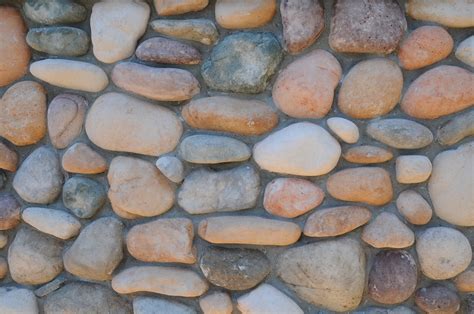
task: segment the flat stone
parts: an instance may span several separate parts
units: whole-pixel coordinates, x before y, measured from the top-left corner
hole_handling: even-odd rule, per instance
[[[82,143],[75,143],[70,147],[66,150],[62,158],[62,166],[64,170],[71,173],[86,174],[96,174],[101,173],[106,171],[108,166],[105,158],[90,147],[86,144]]]
[[[232,314],[233,308],[232,300],[228,294],[224,292],[215,292],[200,298],[199,303],[200,307],[204,314]]]
[[[15,237],[8,250],[8,263],[11,277],[16,282],[23,285],[34,285],[46,283],[53,279],[63,271],[63,262],[62,257],[63,243],[57,239],[47,236],[42,233],[29,228],[23,227],[17,232]]]
[[[87,11],[85,7],[70,0],[27,0],[24,4],[23,9],[27,17],[31,20],[37,23],[50,25],[55,24],[59,24],[78,23],[84,21],[87,17]]]
[[[40,314],[39,309],[36,297],[30,290],[22,288],[12,287],[2,287],[0,290],[0,310],[2,313],[9,314],[23,313],[28,314]]]
[[[335,5],[331,22],[329,38],[329,45],[334,51],[348,53],[361,53],[388,54],[396,49],[407,28],[407,24],[403,10],[395,0],[378,0],[374,2],[367,0],[338,0]]]
[[[110,186],[108,194],[112,207],[116,213],[125,212],[132,216],[136,215],[144,217],[150,217],[162,214],[171,208],[175,199],[175,188],[157,168],[152,163],[136,158],[122,156],[118,156],[113,159],[107,176]]]
[[[176,15],[203,10],[208,4],[208,0],[154,0],[154,4],[158,15],[167,16],[172,15]]]
[[[233,138],[223,136],[199,134],[186,137],[181,143],[179,147],[179,154],[181,158],[188,162],[202,164],[213,164],[244,161],[250,158],[251,152],[249,148],[245,143]]]
[[[168,178],[171,181],[175,183],[180,183],[184,178],[184,167],[180,159],[172,156],[161,156],[156,162],[156,166],[164,176]]]
[[[415,240],[414,232],[409,228],[394,214],[387,212],[382,212],[364,228],[361,235],[361,239],[368,244],[376,248],[406,248],[412,246]]]
[[[471,293],[474,292],[474,267],[471,267],[466,270],[457,276],[454,280],[454,282],[458,291],[463,292]]]
[[[282,313],[303,314],[304,312],[291,298],[279,290],[268,284],[262,284],[257,288],[246,294],[241,296],[237,300],[237,306],[241,313],[246,314],[271,313]]]
[[[197,49],[190,45],[170,39],[162,37],[153,37],[142,42],[138,47],[135,53],[140,60],[166,64],[179,64],[190,65],[199,64],[201,61],[201,54]]]
[[[166,20],[162,19],[158,19],[151,22],[150,25],[153,30],[164,35],[197,42],[207,45],[213,45],[218,39],[219,35],[217,29],[211,20],[203,19]]]
[[[460,299],[456,293],[448,288],[439,284],[434,284],[432,285],[418,290],[415,295],[415,303],[419,308],[427,313],[456,313],[459,311],[461,302]]]
[[[56,237],[65,240],[69,239],[78,234],[81,227],[81,223],[71,215],[63,211],[49,208],[29,207],[22,211],[22,220],[33,227],[42,232]]]
[[[359,146],[351,147],[344,152],[343,151],[342,157],[347,161],[354,163],[367,164],[371,164],[382,163],[391,160],[393,156],[392,152],[384,148],[368,145],[361,145]]]
[[[286,127],[268,136],[254,146],[253,157],[257,164],[264,170],[272,172],[305,176],[317,176],[325,174],[329,172],[337,166],[341,152],[341,148],[338,142],[323,128],[315,124],[307,122],[299,122]]]
[[[257,171],[253,167],[248,165],[244,165],[237,168],[217,172],[204,169],[199,169],[194,171],[186,177],[178,194],[178,204],[187,212],[191,214],[201,214],[217,212],[225,212],[236,211],[254,207],[260,192],[260,178]]]
[[[443,0],[426,1],[424,0],[410,0],[406,5],[406,11],[409,16],[415,19],[420,20],[434,22],[441,24],[448,27],[459,28],[472,27],[474,26],[474,22],[472,18],[472,3],[468,0],[457,1],[454,3],[447,3]]]
[[[247,100],[223,96],[214,96],[193,100],[183,107],[182,111],[182,115],[188,125],[194,128],[201,129],[206,129],[216,131],[229,132],[247,136],[261,135],[273,129],[278,123],[278,116],[274,110],[264,102],[257,100]]]
[[[239,32],[227,36],[215,46],[209,57],[202,65],[201,72],[203,78],[209,88],[215,90],[225,92],[246,93],[255,94],[263,92],[268,84],[272,75],[276,72],[279,64],[282,60],[283,56],[280,45],[276,37],[272,33],[266,32]]]
[[[61,192],[63,182],[63,178],[57,153],[52,149],[46,146],[41,146],[32,152],[22,163],[13,180],[13,187],[20,197],[24,200],[30,203],[47,204],[52,202],[58,197]]]
[[[368,286],[369,297],[379,303],[386,304],[396,304],[401,303],[408,299],[416,290],[418,273],[416,262],[412,255],[408,252],[403,250],[387,250],[385,251],[380,251],[375,257],[369,273]]]
[[[471,172],[474,162],[474,142],[470,142],[459,147],[455,150],[450,150],[439,153],[435,158],[433,162],[433,169],[431,177],[428,184],[429,193],[436,215],[440,218],[452,224],[461,226],[470,227],[474,226],[474,195],[472,192],[474,189],[474,183]]]
[[[472,67],[474,67],[474,36],[471,35],[471,36],[461,42],[457,47],[455,53],[456,58],[466,64]]]
[[[193,245],[194,232],[192,221],[186,218],[168,218],[166,219],[161,219],[146,223],[137,225],[131,228],[126,237],[127,248],[130,254],[135,258],[141,261],[150,262],[173,262],[191,264],[196,263],[196,249]]]
[[[217,0],[215,7],[215,15],[216,21],[221,27],[229,29],[237,29],[256,28],[261,27],[270,22],[275,14],[277,5],[275,0],[256,0],[252,1],[236,2],[232,0]]]
[[[276,273],[286,285],[290,287],[301,299],[318,307],[340,312],[349,311],[356,308],[362,300],[365,284],[366,258],[362,247],[356,240],[342,238],[341,239],[317,242],[286,250],[278,259]]]
[[[277,178],[268,183],[265,189],[263,204],[266,211],[273,215],[288,218],[294,218],[304,214],[321,204],[324,198],[324,191],[310,181],[297,178]]]
[[[91,36],[93,47],[93,53],[96,59],[105,63],[114,63],[118,61],[132,56],[135,50],[138,39],[145,33],[150,15],[150,8],[146,2],[139,0],[132,1],[101,1],[94,4],[90,18]],[[123,19],[125,11],[127,18]]]
[[[396,205],[399,212],[403,215],[406,220],[412,224],[417,225],[422,225],[426,224],[431,220],[432,216],[432,210],[428,202],[418,193],[413,190],[406,190],[400,193],[396,201]]]
[[[212,217],[202,220],[199,225],[198,233],[201,238],[211,243],[220,244],[239,244],[262,245],[287,246],[296,242],[299,238],[301,234],[301,230],[299,226],[292,222],[283,221],[263,218],[255,216],[223,216],[219,217]]]
[[[178,143],[182,133],[182,126],[175,113],[168,109],[157,105],[142,101],[127,95],[118,93],[106,93],[97,98],[88,113],[85,125],[86,132],[90,140],[96,145],[104,149],[115,151],[129,152],[146,155],[157,156],[172,151]]]
[[[70,94],[60,94],[53,99],[49,105],[47,114],[48,126],[48,131],[51,142],[56,148],[62,149],[67,147],[81,132],[88,104],[87,100],[81,96]]]
[[[319,1],[309,0],[285,0],[280,3],[280,12],[282,21],[284,45],[285,50],[291,54],[295,54],[299,53],[313,44],[320,35],[324,28],[324,9]]]
[[[42,298],[64,286],[66,280],[64,277],[58,276],[53,280],[43,285],[34,291],[34,293],[37,297]]]
[[[457,116],[452,119],[445,124],[438,130],[437,134],[437,138],[438,142],[442,145],[451,145],[455,144],[465,138],[474,135],[474,110],[465,113]]]
[[[382,119],[380,120],[376,120],[369,122],[366,131],[369,136],[376,140],[394,148],[401,149],[417,149],[425,147],[431,144],[433,140],[433,135],[427,127],[414,121],[403,119]]]
[[[163,101],[181,101],[189,99],[200,93],[199,83],[192,73],[186,70],[174,68],[161,68],[151,67],[136,63],[128,62],[123,62],[118,64],[113,68],[112,75],[112,82],[122,89],[154,100]]]
[[[398,53],[399,62],[402,67],[407,70],[415,70],[435,63],[448,57],[453,49],[454,42],[452,37],[444,28],[437,26],[423,26],[414,30],[401,44]]]
[[[406,184],[420,183],[426,181],[429,177],[432,170],[432,166],[431,162],[427,156],[421,155],[405,155],[397,157],[396,162],[396,178],[399,183]]]
[[[349,120],[342,118],[338,117],[334,117],[327,120],[327,124],[331,131],[336,135],[343,141],[350,144],[356,143],[359,139],[359,130],[356,124]]]
[[[84,279],[100,281],[111,280],[113,272],[123,258],[123,254],[122,250],[123,242],[122,238],[123,224],[117,219],[110,217],[105,217],[96,220],[83,228],[81,232],[70,248],[65,252],[63,257],[65,269],[70,273],[76,276]]]
[[[20,222],[20,212],[21,206],[12,194],[2,193],[0,196],[0,230],[7,230],[15,228]]]
[[[63,187],[62,198],[64,206],[74,213],[78,218],[91,218],[105,203],[107,198],[104,186],[97,182],[91,179],[77,176],[78,177],[72,177],[66,181]]]
[[[390,176],[388,172],[385,169],[377,167],[361,167],[357,168],[351,168],[339,171],[331,175],[328,179],[326,183],[327,190],[331,196],[337,199],[346,201],[366,203],[370,205],[379,206],[386,204],[392,200],[393,192]]]
[[[372,217],[370,210],[364,207],[354,206],[341,206],[337,207],[332,207],[318,210],[311,214],[305,222],[304,231],[303,231],[306,236],[313,237],[329,237],[342,235],[352,231],[361,226],[366,224]]]
[[[214,285],[230,290],[246,290],[254,287],[264,280],[271,270],[270,262],[266,256],[261,251],[250,249],[240,249],[217,247],[210,247],[207,248],[200,258],[200,267],[206,279]]]
[[[40,141],[46,134],[46,90],[38,83],[31,81],[23,81],[15,84],[8,88],[0,100],[0,135],[12,143],[17,146],[24,146],[34,144]]]
[[[401,109],[407,114],[415,118],[422,119],[434,119],[460,111],[470,107],[474,104],[474,89],[471,88],[474,80],[474,74],[467,70],[460,67],[447,65],[440,65],[425,72],[412,82],[405,93],[401,103]]]
[[[80,61],[61,59],[47,59],[34,62],[30,65],[30,71],[33,76],[52,85],[64,88],[88,92],[100,92],[109,84],[106,73],[99,66],[89,63]]]
[[[138,292],[148,292],[171,296],[192,297],[197,297],[205,293],[208,289],[208,283],[192,270],[174,267],[152,266],[134,266],[126,269],[115,276],[112,281],[112,288],[117,292],[121,294],[126,294]]]
[[[295,60],[279,73],[273,87],[272,94],[275,105],[283,112],[291,117],[302,118],[322,118],[330,111],[333,101],[335,89],[339,83],[342,73],[341,67],[337,59],[330,53],[324,50],[317,49]]]
[[[27,42],[30,47],[38,51],[52,55],[67,56],[80,56],[86,54],[89,48],[89,44],[90,40],[88,34],[83,30],[78,28],[62,26],[63,27],[55,27],[33,28],[29,30],[26,39]]]
[[[136,314],[166,313],[181,314],[198,314],[195,310],[187,306],[180,303],[170,301],[163,299],[148,297],[135,297],[133,300],[133,313]]]
[[[357,63],[346,75],[339,91],[338,102],[339,109],[345,114],[353,118],[360,119],[370,119],[384,115],[390,112],[400,100],[403,86],[403,75],[401,70],[396,63],[386,58],[374,58]]]

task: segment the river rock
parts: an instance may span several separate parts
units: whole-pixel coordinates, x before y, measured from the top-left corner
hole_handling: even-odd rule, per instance
[[[188,162],[202,164],[213,164],[244,161],[250,158],[251,152],[249,148],[245,143],[233,138],[223,136],[199,134],[186,137],[181,143],[179,147],[179,154],[181,158]]]
[[[171,181],[175,183],[180,183],[184,178],[184,168],[183,164],[180,159],[172,156],[161,156],[156,162],[156,166],[164,176],[165,176]]]
[[[343,113],[353,118],[360,119],[370,119],[384,115],[390,112],[400,100],[403,86],[403,75],[400,69],[396,63],[386,58],[376,58],[360,62],[353,67],[345,77],[340,89],[338,99],[338,106]]]
[[[359,139],[359,130],[356,124],[349,120],[342,118],[338,117],[334,117],[327,120],[327,124],[331,131],[336,135],[343,141],[350,144],[356,143]]]
[[[460,306],[461,301],[457,294],[453,291],[448,288],[443,286],[439,284],[434,284],[432,285],[418,290],[415,295],[415,303],[420,309],[429,314],[434,313],[458,313]]]
[[[5,232],[0,232],[0,249],[3,249],[8,243],[8,238],[7,234],[3,233]]]
[[[257,288],[237,299],[237,306],[242,314],[274,313],[282,313],[303,314],[304,312],[291,298],[279,290],[268,284],[262,284]]]
[[[65,240],[69,239],[78,234],[81,227],[81,223],[71,215],[63,211],[49,208],[29,207],[22,212],[22,217],[23,221],[42,232],[56,237]]]
[[[432,166],[431,162],[427,156],[421,155],[406,155],[397,157],[396,162],[396,178],[399,183],[405,184],[420,183],[426,181],[429,177],[432,170]]]
[[[219,35],[217,29],[211,20],[203,19],[168,20],[158,19],[151,22],[150,25],[153,30],[164,35],[197,42],[207,45],[213,45],[218,39]]]
[[[272,33],[264,32],[259,33],[247,32],[240,32],[225,37],[212,51],[209,57],[203,64],[201,70],[202,77],[210,89],[224,92],[247,93],[255,94],[263,92],[268,84],[271,77],[277,70],[279,64],[283,57],[280,45],[277,39]]]
[[[459,28],[470,27],[474,26],[474,22],[472,18],[472,3],[468,0],[462,0],[447,4],[444,0],[424,1],[426,0],[411,0],[407,2],[406,7],[407,14],[413,18],[419,20],[428,21],[438,23],[448,27]]]
[[[454,281],[455,284],[457,289],[461,292],[465,292],[470,293],[474,292],[474,267],[471,267],[466,270],[462,273],[457,276]]]
[[[338,142],[325,130],[321,127],[315,124],[307,122],[298,122],[275,132],[256,144],[255,144],[253,153],[256,163],[264,170],[272,172],[305,176],[317,176],[325,174],[331,171],[338,163],[341,152],[341,148]]]
[[[255,207],[260,191],[260,178],[257,171],[253,167],[248,165],[244,165],[237,168],[217,172],[204,169],[199,169],[194,171],[186,177],[178,194],[178,204],[187,212],[191,214],[203,214],[207,213],[235,211]]]
[[[223,292],[215,292],[200,298],[199,303],[200,307],[204,314],[232,314],[233,308],[232,301],[228,294]]]
[[[188,65],[199,64],[201,61],[201,54],[197,49],[190,45],[162,37],[153,37],[142,42],[138,47],[136,51],[136,55],[140,60],[168,64],[181,64]]]
[[[0,196],[0,230],[7,230],[15,228],[20,222],[20,214],[21,206],[12,194],[6,193],[2,193]]]
[[[8,267],[7,260],[5,258],[1,257],[0,258],[0,279],[4,279],[8,273]]]
[[[386,149],[380,147],[368,145],[361,145],[359,146],[351,147],[344,152],[343,151],[342,157],[347,161],[352,163],[369,164],[382,163],[391,160],[393,156],[392,152]]]
[[[103,156],[98,153],[86,144],[82,143],[76,143],[67,149],[62,158],[62,166],[64,170],[71,173],[86,174],[96,174],[104,172],[107,170],[107,162]]]
[[[135,297],[133,300],[133,313],[136,314],[166,313],[181,314],[198,314],[194,309],[180,303],[170,301],[163,299],[148,297]]]
[[[70,0],[27,0],[24,4],[23,9],[27,17],[36,23],[49,25],[56,24],[78,23],[84,21],[87,17],[87,11],[85,7]]]
[[[403,119],[384,119],[380,120],[374,120],[369,123],[366,130],[367,134],[374,139],[387,145],[399,149],[417,149],[425,147],[432,143],[433,139],[433,135],[428,128],[414,121]]]
[[[406,220],[412,224],[417,225],[422,225],[426,224],[431,220],[432,214],[432,210],[428,202],[418,193],[413,190],[406,190],[400,193],[396,201],[396,205],[399,212],[403,215]]]
[[[27,35],[26,40],[29,46],[34,49],[51,55],[68,56],[80,56],[86,54],[89,48],[89,37],[87,33],[81,29],[72,27],[62,26],[64,27],[52,27],[36,28],[30,29]]]
[[[40,314],[39,309],[35,295],[30,290],[22,288],[12,287],[2,287],[0,290],[0,310],[2,313],[9,314],[25,313],[26,314]]]
[[[7,179],[5,172],[0,169],[0,190],[3,189],[6,183]]]
[[[182,133],[182,126],[175,113],[168,109],[157,105],[142,101],[127,95],[118,93],[106,93],[97,98],[88,113],[85,125],[86,132],[90,140],[98,146],[104,149],[116,151],[120,151],[155,156],[164,154],[173,150],[178,143]]]
[[[98,182],[88,178],[82,177],[72,177],[67,180],[63,187],[62,198],[64,206],[73,212],[78,218],[91,218],[105,203],[107,198],[105,188]]]
[[[474,110],[470,111],[455,117],[440,128],[437,133],[437,138],[438,142],[442,145],[451,145],[455,144],[460,141],[466,137],[474,135]]]
[[[11,172],[15,172],[17,168],[18,160],[18,156],[16,152],[8,147],[8,146],[1,142],[0,143],[0,169],[3,169]]]
[[[154,0],[154,4],[158,15],[166,16],[171,15],[176,15],[203,10],[208,4],[208,0]]]
[[[474,67],[474,37],[472,34],[471,36],[461,42],[456,49],[455,54],[456,58],[471,67]]]
[[[413,231],[409,228],[394,214],[387,212],[382,212],[371,222],[363,229],[361,237],[363,241],[376,248],[405,248],[413,245],[415,238]]]
[[[215,7],[215,15],[217,23],[223,28],[232,29],[259,28],[263,26],[271,21],[276,12],[276,7],[277,5],[275,0],[257,0],[236,2],[232,0],[217,0]]]

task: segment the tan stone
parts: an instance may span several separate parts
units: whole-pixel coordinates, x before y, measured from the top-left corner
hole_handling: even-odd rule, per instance
[[[165,16],[183,14],[185,13],[199,11],[205,8],[208,4],[208,0],[154,0],[154,4],[157,12],[160,15]]]
[[[82,143],[76,143],[66,150],[62,158],[62,166],[65,171],[73,173],[86,174],[96,174],[104,172],[107,170],[107,162],[104,157],[103,157],[86,144]]]
[[[0,258],[0,279],[1,279],[5,278],[8,272],[8,264],[5,258],[1,257]]]
[[[227,0],[217,0],[215,7],[215,15],[217,23],[223,28],[232,29],[259,28],[272,20],[276,12],[276,0],[245,0],[241,1]]]
[[[407,190],[400,193],[396,201],[396,205],[400,213],[404,216],[406,220],[412,224],[417,225],[422,225],[427,224],[431,220],[432,214],[432,210],[429,204],[421,195],[416,192],[412,190]]]
[[[471,36],[462,41],[457,47],[455,53],[456,58],[466,64],[472,67],[474,67],[474,35],[471,35]]]
[[[456,287],[460,292],[470,293],[474,293],[474,267],[471,267],[466,270],[457,276],[454,280]]]
[[[382,163],[390,160],[393,158],[393,154],[388,150],[380,147],[367,145],[358,146],[352,147],[343,152],[342,157],[346,160],[352,163],[371,164],[378,163]]]
[[[470,27],[474,26],[474,21],[473,17],[474,11],[471,0],[458,0],[454,1],[438,0],[409,0],[406,5],[406,11],[408,15],[415,19],[434,22],[450,27],[459,28]]]
[[[344,142],[351,144],[356,143],[359,139],[360,133],[359,135],[359,130],[356,124],[350,120],[339,117],[333,117],[326,121],[327,125],[334,134]]]
[[[11,149],[6,145],[4,143],[0,142],[0,169],[2,169],[13,172],[16,171],[18,162],[18,156],[16,152]]]
[[[73,216],[63,211],[49,208],[29,207],[22,211],[22,220],[42,232],[56,237],[61,239],[66,240],[78,234],[82,224]]]
[[[432,166],[431,162],[428,157],[421,155],[406,155],[397,157],[396,162],[396,178],[399,183],[405,184],[420,183],[426,181],[429,177],[432,170]]]
[[[200,307],[204,314],[232,314],[233,308],[232,300],[228,294],[223,292],[215,292],[200,298],[199,303]]]
[[[288,296],[271,285],[264,283],[255,289],[237,299],[237,307],[242,314],[278,313],[304,314],[304,311]]]
[[[405,248],[413,245],[415,238],[414,233],[394,214],[387,212],[382,212],[371,222],[363,229],[361,237],[363,241],[376,248]]]

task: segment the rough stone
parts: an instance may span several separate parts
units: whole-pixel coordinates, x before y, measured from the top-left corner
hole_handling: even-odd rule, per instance
[[[462,292],[473,293],[474,291],[474,267],[470,267],[455,278],[454,282],[458,291]]]
[[[208,0],[154,0],[154,4],[158,15],[166,16],[173,15],[177,15],[186,13],[191,12],[199,11],[205,8],[208,4]]]
[[[64,185],[62,194],[62,198],[64,206],[73,212],[78,218],[91,218],[105,203],[107,198],[105,188],[98,182],[88,178],[82,177],[73,177],[68,179]]]
[[[42,232],[64,240],[71,238],[78,234],[81,227],[81,223],[71,215],[63,211],[49,208],[29,207],[22,212],[22,220],[33,227]]]
[[[359,139],[359,130],[356,124],[349,120],[342,118],[338,117],[334,117],[327,120],[327,124],[331,131],[336,135],[343,141],[350,144],[356,143]]]
[[[198,314],[195,310],[187,306],[180,303],[170,301],[163,299],[148,297],[137,297],[133,299],[133,314],[148,314],[157,313],[190,314]]]
[[[397,157],[396,162],[396,178],[399,183],[405,184],[420,183],[426,181],[429,177],[432,170],[432,166],[431,162],[427,156],[421,155],[405,155]]]
[[[71,173],[86,174],[96,174],[104,172],[107,170],[107,163],[106,159],[86,144],[82,143],[76,143],[67,149],[62,158],[62,166],[64,170]]]
[[[138,47],[135,53],[140,60],[166,64],[179,64],[190,65],[199,64],[201,61],[201,53],[195,48],[193,46],[170,39],[162,37],[153,37],[142,42]]]
[[[24,4],[23,9],[27,17],[36,23],[49,25],[56,24],[78,23],[84,21],[87,17],[87,11],[85,7],[70,0],[27,0]]]
[[[217,0],[215,6],[215,17],[217,22],[221,27],[229,29],[237,29],[256,28],[261,27],[270,22],[275,14],[277,5],[275,0],[262,0],[244,1],[236,2],[232,0]]]
[[[464,114],[459,115],[455,117],[440,128],[437,133],[437,138],[438,142],[442,145],[451,145],[455,144],[465,138],[474,135],[474,109]]]
[[[474,22],[472,18],[473,9],[470,0],[462,0],[451,3],[448,3],[443,0],[432,0],[428,1],[424,0],[409,0],[406,6],[406,11],[408,15],[415,19],[420,20],[434,22],[444,25],[444,26],[456,28],[470,27],[474,27]]]
[[[413,190],[406,190],[400,193],[396,201],[396,205],[399,212],[403,215],[406,220],[412,224],[417,225],[422,225],[426,224],[431,220],[432,216],[432,210],[428,202],[418,193]]]
[[[429,314],[434,313],[457,313],[459,310],[461,301],[457,294],[453,291],[439,284],[434,284],[432,285],[418,290],[415,295],[415,303],[420,309]]]
[[[466,64],[472,67],[474,67],[474,37],[472,34],[471,36],[461,42],[456,49],[455,54],[456,58]]]
[[[414,244],[415,238],[413,231],[409,228],[394,214],[387,212],[382,212],[362,230],[361,238],[363,241],[376,248],[407,248]]]
[[[427,127],[414,121],[403,119],[382,119],[371,121],[368,125],[366,131],[368,135],[374,139],[387,145],[399,149],[417,149],[425,147],[432,143],[433,139],[433,135]]]
[[[343,151],[342,157],[347,161],[353,163],[368,164],[383,163],[392,159],[393,157],[392,152],[384,148],[368,145],[361,145],[359,146],[351,147],[344,152]]]
[[[88,34],[83,30],[78,28],[62,26],[63,27],[52,27],[36,28],[30,29],[27,35],[26,40],[30,47],[38,51],[46,53],[50,55],[69,56],[73,57],[76,56],[80,56],[86,54],[89,48],[89,44],[90,40]]]
[[[156,162],[156,166],[164,176],[165,176],[171,181],[175,183],[180,183],[184,178],[184,167],[180,159],[172,156],[161,156]]]
[[[230,297],[227,293],[221,292],[215,292],[200,298],[199,303],[200,307],[204,314],[232,314],[233,308],[232,301]]]
[[[21,206],[12,194],[2,193],[0,196],[0,230],[7,230],[15,228],[20,222],[20,212]]]
[[[262,284],[257,288],[237,299],[237,306],[242,314],[276,313],[282,313],[303,314],[304,312],[291,298],[279,290],[268,284]]]
[[[40,314],[39,309],[36,297],[30,290],[22,288],[12,287],[2,287],[0,290],[0,312],[7,314],[16,314],[20,313],[31,314]]]
[[[213,45],[218,39],[219,35],[217,29],[212,21],[205,19],[168,20],[158,19],[151,22],[150,25],[153,30],[164,35],[197,42],[207,45]]]

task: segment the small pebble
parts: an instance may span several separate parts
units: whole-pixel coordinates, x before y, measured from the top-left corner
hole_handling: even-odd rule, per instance
[[[2,232],[0,232],[0,249],[3,249],[8,243],[8,237],[6,233]]]
[[[399,183],[406,184],[420,183],[426,181],[429,177],[432,170],[432,166],[431,162],[428,157],[421,155],[405,155],[397,157],[396,162],[396,178]]]
[[[232,314],[233,308],[232,300],[228,294],[224,292],[215,292],[200,298],[199,303],[200,307],[204,314]]]
[[[106,203],[106,192],[104,187],[99,183],[91,179],[83,177],[73,177],[68,179],[64,185],[62,194],[62,198],[64,206],[73,212],[78,218],[90,218]]]
[[[417,225],[422,225],[426,224],[431,220],[432,216],[432,211],[431,207],[427,201],[418,193],[413,190],[406,190],[400,193],[396,201],[396,205],[400,213],[404,216],[406,220],[412,224]]]
[[[83,143],[75,143],[70,147],[66,150],[62,158],[62,166],[64,170],[71,173],[86,174],[96,174],[104,172],[107,170],[107,162],[105,158],[95,151],[89,146]]]
[[[17,168],[18,160],[18,156],[16,152],[8,147],[8,146],[1,142],[0,143],[0,169],[3,169],[11,172],[15,172]]]
[[[158,19],[150,23],[151,28],[156,32],[172,37],[199,42],[206,45],[213,45],[218,39],[219,35],[217,29],[211,20],[203,19],[168,20]]]
[[[20,212],[21,206],[14,196],[8,193],[2,193],[0,196],[0,230],[7,230],[15,228],[20,222]]]
[[[255,289],[237,299],[237,307],[242,314],[276,313],[283,313],[302,314],[305,312],[292,299],[282,292],[269,284],[263,284]]]
[[[184,167],[180,159],[172,156],[161,156],[156,162],[156,166],[161,172],[165,176],[171,181],[175,183],[180,183],[184,178]]]
[[[343,151],[342,157],[346,160],[352,163],[369,164],[382,163],[391,160],[393,156],[392,152],[386,149],[380,147],[368,145],[362,145],[360,146],[351,147],[344,152]]]
[[[396,215],[388,212],[382,212],[362,230],[361,239],[368,244],[376,248],[406,248],[412,246],[415,241],[415,236],[412,230],[405,225]]]
[[[164,64],[171,64],[190,65],[199,64],[201,61],[201,54],[197,49],[190,45],[173,40],[162,37],[153,37],[142,42],[138,47],[135,53],[138,59],[145,61],[149,61]]]
[[[4,279],[8,273],[8,265],[6,259],[4,257],[0,257],[0,280]]]
[[[460,292],[473,293],[474,291],[474,267],[470,267],[456,277],[454,280],[456,287]]]
[[[23,210],[22,215],[23,221],[42,232],[56,237],[61,239],[66,240],[78,234],[81,227],[81,223],[71,215],[63,211],[49,208],[30,207]]]
[[[351,121],[343,118],[335,117],[327,120],[327,124],[331,131],[339,137],[343,141],[350,144],[356,143],[359,139],[359,131],[357,125]]]
[[[53,280],[48,283],[47,283],[34,291],[35,295],[40,298],[44,297],[49,294],[60,288],[65,284],[66,280],[64,277],[58,277]]]
[[[270,22],[275,14],[277,5],[276,0],[263,0],[243,1],[238,3],[232,0],[217,0],[215,7],[215,15],[217,23],[223,28],[232,29],[239,29],[256,28],[261,27]]]
[[[418,290],[415,295],[415,304],[422,310],[429,314],[442,313],[457,313],[460,308],[460,299],[456,293],[448,288],[438,284],[434,284],[432,285]]]

